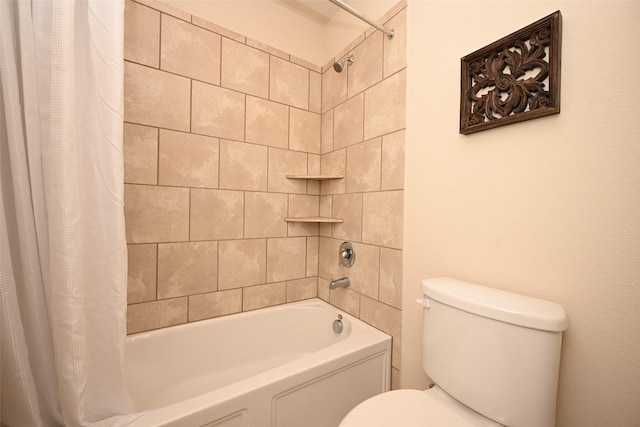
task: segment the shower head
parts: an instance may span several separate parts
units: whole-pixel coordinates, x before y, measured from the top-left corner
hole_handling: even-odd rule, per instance
[[[354,57],[355,56],[351,55],[339,61],[334,63],[333,67],[336,72],[340,73],[343,71],[345,63],[349,66],[353,64],[354,62]]]

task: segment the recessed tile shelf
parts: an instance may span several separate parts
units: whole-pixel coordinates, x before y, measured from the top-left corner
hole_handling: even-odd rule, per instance
[[[320,181],[336,179],[341,179],[345,177],[342,175],[286,175],[286,178],[290,179],[294,179],[315,180]]]
[[[289,217],[285,218],[285,222],[293,222],[314,223],[342,223],[344,219],[337,218],[325,217],[315,216],[310,217]]]

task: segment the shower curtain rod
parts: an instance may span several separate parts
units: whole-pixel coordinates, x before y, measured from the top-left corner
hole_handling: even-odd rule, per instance
[[[350,6],[344,3],[340,0],[328,0],[332,3],[336,5],[354,16],[367,23],[379,30],[385,34],[391,39],[395,36],[395,30],[390,30],[372,20],[372,19],[359,12]]]

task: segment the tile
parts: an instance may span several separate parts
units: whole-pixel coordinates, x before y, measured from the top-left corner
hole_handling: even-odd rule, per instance
[[[189,79],[162,71],[125,61],[124,92],[124,120],[133,123],[185,131],[189,131],[190,103],[191,84]]]
[[[321,174],[338,175],[346,175],[346,149],[341,149],[321,156]],[[344,178],[340,179],[321,181],[321,195],[344,193],[346,188],[345,184],[346,180]]]
[[[348,73],[348,97],[350,98],[370,87],[382,80],[383,74],[383,38],[388,38],[382,33],[378,31],[367,38],[353,50],[353,54],[356,59],[353,65],[346,70]]]
[[[177,188],[126,184],[124,192],[125,200],[124,213],[125,211],[126,234],[128,243],[141,243],[186,241],[189,237],[189,188]]]
[[[318,292],[317,297],[327,302],[329,302],[330,297],[330,293],[329,284],[328,280],[318,277]]]
[[[192,132],[211,136],[241,141],[244,140],[245,108],[245,95],[234,91],[193,80],[191,130]]]
[[[309,70],[303,67],[277,57],[271,55],[270,62],[270,87],[269,98],[274,101],[305,110],[309,108]]]
[[[267,307],[282,304],[286,302],[286,282],[279,282],[277,283],[272,283],[256,286],[247,287],[243,288],[243,311],[248,311]]]
[[[141,303],[128,305],[126,318],[127,322],[127,334],[130,334],[182,324],[187,322],[187,297]]]
[[[244,235],[245,238],[276,237],[283,237],[287,235],[287,223],[283,220],[287,215],[287,210],[288,198],[287,194],[252,192],[245,192]]]
[[[333,198],[330,194],[325,196],[320,196],[320,216],[325,217],[331,217],[333,213],[332,208],[332,204]],[[319,235],[325,237],[331,237],[332,233],[332,224],[328,223],[320,224]]]
[[[348,269],[346,274],[351,280],[351,284],[350,288],[355,292],[370,297],[374,299],[378,299],[379,271],[379,254],[380,248],[376,246],[368,245],[360,243],[354,243],[354,248],[356,252],[356,262],[352,267]]]
[[[163,243],[158,244],[158,298],[163,299],[217,291],[217,264],[218,242],[204,241],[202,242]]]
[[[341,218],[345,222],[332,224],[332,237],[338,239],[360,241],[362,240],[362,223],[363,211],[362,194],[342,194],[333,196],[332,211],[332,217]]]
[[[380,248],[380,279],[379,300],[398,309],[402,308],[402,255],[403,251],[385,248]]]
[[[321,237],[319,238],[318,261],[318,275],[327,280],[336,279],[345,276],[345,269],[338,264],[338,254],[339,246],[343,240]]]
[[[158,129],[154,128],[127,123],[124,123],[123,140],[124,174],[124,182],[134,184],[157,184],[158,174],[157,168],[158,160]]]
[[[269,90],[269,54],[229,39],[222,38],[222,47],[221,85],[226,88],[253,95],[263,98],[268,98]]]
[[[168,15],[162,15],[162,26],[160,64],[161,69],[213,84],[220,85],[220,65],[221,37],[217,34],[211,32],[194,25],[172,17]]]
[[[188,315],[188,321],[190,322],[227,315],[237,313],[242,311],[242,289],[234,289],[230,290],[213,292],[189,296]]]
[[[244,193],[240,191],[232,191],[209,189],[191,189],[190,232],[190,241],[209,240],[238,239],[243,238],[243,231]]]
[[[233,31],[232,31],[196,16],[192,16],[191,21],[193,24],[211,31],[223,36],[241,43],[246,43],[246,37]]]
[[[404,70],[389,77],[366,91],[365,98],[364,139],[369,139],[405,128],[406,124],[406,71]]]
[[[363,295],[360,301],[360,319],[369,324],[379,329],[393,337],[392,350],[392,356],[393,366],[398,367],[400,359],[401,339],[401,318],[402,312],[399,310],[374,300]]]
[[[242,190],[263,191],[267,191],[267,160],[268,152],[266,147],[239,142],[220,140],[220,180],[219,184],[220,188]]]
[[[181,132],[170,131],[161,129],[159,139],[159,183],[163,185],[193,187],[203,187],[214,188],[218,187],[219,139]]]
[[[321,115],[321,153],[324,154],[333,151],[334,147],[334,136],[333,132],[334,124],[334,111],[333,109]]]
[[[379,191],[381,186],[381,138],[376,138],[347,148],[347,153],[346,157],[347,161],[346,189],[347,193],[358,192]]]
[[[339,104],[347,100],[347,72],[338,73],[333,70],[333,68],[331,68],[322,74],[322,112],[324,113]]]
[[[288,216],[292,217],[317,216],[319,215],[319,197],[312,195],[301,195],[289,194],[289,199]]]
[[[310,278],[299,279],[286,282],[286,301],[291,302],[314,298],[317,296],[317,277],[308,277]]]
[[[316,175],[320,174],[320,155],[312,154],[308,154],[307,165],[309,175]],[[320,195],[320,181],[312,180],[307,180],[307,194],[314,195]]]
[[[234,240],[220,241],[219,246],[218,289],[221,290],[231,289],[265,283],[266,281],[266,239],[251,239],[249,240]]]
[[[306,277],[306,237],[294,237],[292,238],[276,238],[267,240],[267,282],[274,282],[302,278]]]
[[[309,105],[308,107],[309,111],[316,113],[321,113],[322,109],[322,79],[321,74],[310,70],[309,75]]]
[[[160,13],[153,9],[144,6],[133,1],[127,0],[125,4],[124,27],[124,59],[152,67],[159,68],[160,21]]]
[[[315,175],[320,174],[321,168],[321,160],[320,155],[313,154],[309,154],[307,157],[308,173],[310,175]]]
[[[404,189],[405,161],[405,129],[391,134],[385,135],[382,139],[382,154],[381,177],[381,190],[389,190]]]
[[[360,309],[360,295],[357,293],[347,288],[339,288],[335,289],[329,290],[329,302],[344,311],[356,317],[358,317]]]
[[[319,74],[322,71],[320,66],[306,60],[300,58],[293,55],[290,55],[290,61],[294,63],[302,66],[310,70]]]
[[[319,197],[314,195],[301,195],[289,194],[289,198],[288,217],[294,217],[319,216]],[[319,224],[311,223],[302,223],[290,222],[287,224],[288,228],[288,237],[301,236],[318,236]]]
[[[406,36],[407,30],[407,25],[406,21],[407,15],[407,9],[405,8],[387,22],[386,25],[389,28],[393,28],[395,34],[393,38],[384,37],[384,55],[383,53],[384,63],[383,67],[385,78],[397,72],[406,67],[406,54],[407,40]]]
[[[287,236],[290,237],[315,236],[318,236],[319,232],[319,228],[320,224],[316,223],[287,222]]]
[[[246,124],[246,141],[258,144],[282,148],[288,148],[288,143],[289,109],[287,106],[274,102],[250,96],[248,96],[247,101]]]
[[[398,368],[392,367],[391,372],[391,390],[396,390],[401,389],[400,380],[400,372]]]
[[[306,252],[307,256],[306,263],[306,277],[318,276],[318,259],[319,241],[319,237],[307,237],[307,241]]]
[[[365,94],[362,93],[335,107],[334,116],[334,133],[333,146],[335,150],[363,141],[364,113],[364,108]]]
[[[191,15],[162,1],[156,0],[136,0],[137,2],[153,8],[158,10],[164,13],[183,20],[189,22],[191,19]]]
[[[300,152],[273,148],[269,148],[268,169],[268,191],[273,192],[304,194],[307,192],[307,184],[306,180],[292,179],[286,179],[287,175],[307,175],[307,154]]]
[[[363,222],[362,241],[366,243],[393,248],[401,249],[403,241],[403,191],[384,191],[386,192],[366,193],[363,196]]]
[[[130,304],[156,300],[156,273],[157,245],[153,244],[142,244],[140,245],[128,245],[128,271],[127,294],[127,302]]]
[[[302,110],[295,108],[290,108],[289,133],[289,149],[311,153],[319,154],[321,150],[321,117],[319,114]]]
[[[283,60],[288,61],[290,57],[288,53],[285,52],[274,47],[268,45],[256,40],[247,37],[246,44],[249,46],[254,47],[260,50],[270,54]]]

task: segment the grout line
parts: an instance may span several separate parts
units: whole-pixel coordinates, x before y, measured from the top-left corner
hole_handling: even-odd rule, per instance
[[[155,242],[156,254],[156,269],[155,290],[155,301],[159,300],[158,288],[159,276],[159,244]]]
[[[155,127],[156,131],[156,142],[155,140],[156,148],[156,180],[155,184],[149,184],[152,185],[160,185],[160,179],[159,181],[160,175],[160,129]]]
[[[158,70],[162,70],[162,30],[163,26],[162,23],[164,18],[163,17],[164,13],[160,12],[159,23],[158,45]]]

